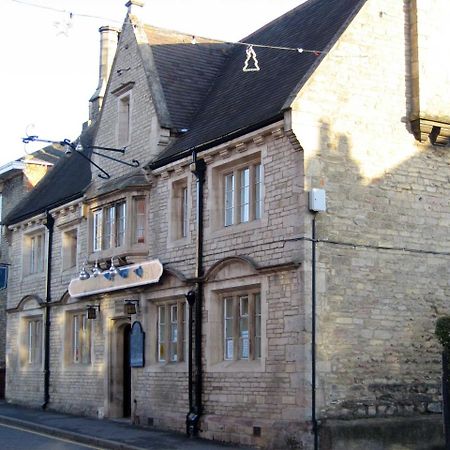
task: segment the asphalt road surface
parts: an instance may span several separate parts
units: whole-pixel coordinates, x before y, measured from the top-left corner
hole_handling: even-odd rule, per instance
[[[0,424],[0,450],[76,450],[97,449],[99,448],[75,443],[74,442],[46,435],[34,431],[30,431],[13,426]]]

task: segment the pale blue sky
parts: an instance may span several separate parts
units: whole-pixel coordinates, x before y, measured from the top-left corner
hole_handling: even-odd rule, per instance
[[[82,124],[88,117],[88,101],[97,86],[99,50],[99,37],[98,28],[103,25],[120,26],[126,14],[125,0],[0,0],[0,13],[3,22],[0,31],[4,63],[0,72],[0,82],[3,88],[3,117],[1,130],[2,148],[0,155],[0,166],[25,154],[24,146],[20,141],[27,131],[40,137],[58,140],[66,138],[73,139],[78,135]],[[300,4],[305,0],[146,0],[140,14],[145,23],[202,36],[234,41],[242,38],[266,23]],[[28,151],[37,148],[29,146]],[[59,12],[48,8],[66,11]],[[69,12],[74,13],[71,20]],[[92,18],[83,15],[101,17]]]

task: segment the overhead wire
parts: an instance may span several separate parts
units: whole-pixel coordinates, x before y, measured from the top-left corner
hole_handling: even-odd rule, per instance
[[[192,35],[192,33],[187,33],[179,32],[180,34],[191,35],[192,37],[192,44],[197,44],[197,38],[208,41],[212,41],[220,43],[245,46],[249,49],[257,48],[261,48],[284,51],[293,51],[301,54],[306,53],[313,54],[317,56],[328,53],[327,51],[316,49],[311,49],[300,47],[293,47],[252,43],[253,42],[240,41],[224,40],[206,37],[198,35]],[[28,6],[36,7],[61,13],[69,14],[70,18],[75,17],[80,17],[104,20],[113,23],[129,23],[101,16],[75,12],[70,10],[62,9],[21,0],[10,0],[13,2]],[[364,55],[347,55],[353,57],[357,56],[362,57],[367,57]]]

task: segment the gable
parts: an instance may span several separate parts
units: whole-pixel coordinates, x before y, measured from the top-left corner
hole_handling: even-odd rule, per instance
[[[221,140],[230,139],[280,119],[287,107],[286,102],[301,86],[301,82],[321,60],[325,51],[329,48],[366,0],[310,0],[270,23],[246,38],[242,41],[265,46],[254,48],[261,68],[258,72],[243,72],[246,50],[246,45],[235,45],[222,68],[218,72],[216,79],[204,103],[194,119],[188,132],[161,154],[154,166],[159,166],[195,149],[201,149],[216,144]],[[318,55],[313,53],[274,49],[266,46],[279,47],[313,49],[319,51]]]

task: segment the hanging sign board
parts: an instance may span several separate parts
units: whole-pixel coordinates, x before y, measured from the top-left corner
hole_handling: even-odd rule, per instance
[[[163,272],[163,266],[159,260],[152,260],[117,268],[117,274],[112,274],[107,270],[99,275],[91,274],[89,278],[81,280],[79,278],[71,279],[68,290],[70,296],[74,298],[93,295],[101,293],[109,292],[141,286],[158,282]]]
[[[139,321],[135,321],[132,326],[130,336],[130,367],[144,367],[145,363],[144,355],[145,353],[145,334]]]

